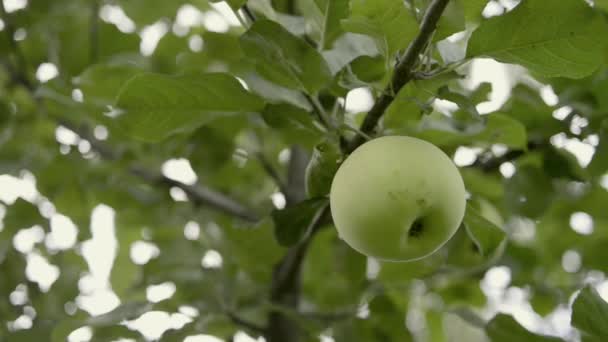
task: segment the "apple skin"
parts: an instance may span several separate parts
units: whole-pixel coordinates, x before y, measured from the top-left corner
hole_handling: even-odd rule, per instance
[[[360,146],[342,163],[332,182],[330,193],[330,203],[333,220],[340,237],[354,249],[367,256],[387,261],[408,261],[423,258],[438,250],[454,235],[462,221],[466,206],[466,193],[464,183],[457,168],[446,154],[433,144],[416,138],[403,136],[385,136],[370,141]]]

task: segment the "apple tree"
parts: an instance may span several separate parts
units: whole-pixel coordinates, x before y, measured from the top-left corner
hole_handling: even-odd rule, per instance
[[[608,331],[608,195],[608,0],[0,0],[0,341],[265,341],[269,342],[356,341],[608,341]],[[412,203],[429,213],[418,221]],[[378,148],[358,156],[368,143]]]

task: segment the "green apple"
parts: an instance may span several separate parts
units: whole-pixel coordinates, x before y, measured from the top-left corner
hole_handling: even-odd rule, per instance
[[[426,141],[411,137],[399,136],[387,136],[372,140],[360,146],[342,163],[333,179],[330,191],[330,205],[334,223],[341,238],[353,248],[361,253],[381,260],[396,261],[408,261],[426,257],[439,249],[453,236],[462,222],[466,205],[466,193],[462,177],[450,158],[437,147]]]

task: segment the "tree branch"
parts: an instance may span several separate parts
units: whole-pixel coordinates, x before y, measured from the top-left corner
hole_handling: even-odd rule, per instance
[[[229,319],[234,323],[255,333],[260,334],[264,334],[265,330],[265,328],[254,323],[246,320],[240,317],[235,313],[231,311],[227,311],[226,314]]]
[[[187,185],[169,178],[159,173],[151,172],[149,168],[139,165],[130,166],[129,172],[138,177],[150,183],[170,187],[176,187],[182,189],[196,205],[204,205],[245,221],[254,223],[259,221],[260,219],[256,213],[226,195],[212,189],[201,185]],[[57,123],[71,130],[90,143],[92,148],[103,158],[110,161],[116,161],[120,159],[121,153],[113,149],[109,146],[98,140],[85,127],[81,127],[61,118]]]
[[[396,66],[391,82],[366,116],[360,128],[362,132],[368,135],[374,135],[379,121],[388,107],[392,102],[398,91],[414,78],[414,69],[418,61],[419,56],[428,44],[446,7],[450,0],[433,0],[427,9],[422,21],[419,34],[409,45],[402,60]],[[347,152],[351,152],[366,141],[361,135],[356,135],[349,144]]]
[[[310,244],[314,236],[328,219],[330,213],[329,206],[326,206],[313,224],[312,232],[303,240],[289,249],[287,253],[278,264],[274,268],[270,297],[271,302],[279,306],[297,309],[300,296],[301,284],[300,280],[301,268]],[[301,333],[298,324],[291,319],[283,312],[279,310],[272,310],[269,315],[267,329],[265,335],[268,342],[282,342],[286,341],[295,342],[299,341]]]
[[[226,195],[201,185],[187,185],[177,181],[168,178],[161,174],[151,173],[148,168],[136,165],[130,168],[130,172],[146,181],[156,184],[172,187],[177,187],[183,190],[196,205],[205,205],[217,210],[245,221],[254,223],[260,220],[259,216],[255,212],[239,203]],[[71,130],[90,143],[92,148],[99,153],[102,158],[111,161],[120,160],[121,154],[102,142],[96,139],[86,128],[72,123],[64,119],[56,119],[57,123]],[[36,85],[28,80],[26,73],[26,64],[20,64],[15,70],[9,62],[2,63],[14,80],[26,87],[31,94],[35,97]],[[14,40],[12,30],[3,4],[0,0],[0,15],[4,19],[9,40],[13,51],[17,55],[21,55],[20,49]],[[42,109],[43,105],[42,101],[38,101],[38,104]],[[20,58],[21,63],[25,63],[25,58]]]

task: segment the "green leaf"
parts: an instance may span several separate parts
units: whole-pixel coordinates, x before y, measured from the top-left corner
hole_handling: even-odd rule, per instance
[[[91,66],[74,79],[74,85],[81,89],[83,93],[85,101],[100,106],[105,106],[112,105],[115,101],[121,86],[125,84],[130,78],[142,73],[142,69],[129,64],[97,64]]]
[[[137,76],[129,80],[120,91],[116,104],[116,114],[115,123],[129,136],[149,142],[158,142],[175,133],[192,130],[217,118],[242,113],[260,111],[265,104],[258,97],[246,91],[240,83],[232,76],[220,73],[198,74],[190,74],[186,76],[170,76],[146,73]]]
[[[300,2],[300,7],[305,16],[311,19],[311,25],[318,36],[319,46],[322,50],[331,47],[333,43],[343,32],[340,21],[348,16],[349,0],[305,0]]]
[[[374,1],[360,0],[351,0],[350,18],[342,20],[342,26],[346,31],[368,35],[374,38],[378,48],[387,58],[391,58],[399,51],[405,48],[413,39],[418,31],[418,24],[403,1],[399,0],[378,0]]]
[[[262,114],[265,122],[275,131],[279,133],[283,141],[287,144],[299,144],[303,146],[312,146],[319,141],[323,133],[314,122],[312,114],[297,107],[287,104],[268,104]]]
[[[152,308],[152,304],[145,302],[127,302],[129,303],[124,303],[108,313],[92,317],[86,320],[85,324],[94,327],[101,327],[113,325],[120,323],[125,320],[134,319],[151,310]]]
[[[471,239],[477,247],[480,254],[486,257],[490,256],[497,250],[504,240],[506,236],[505,232],[494,223],[483,216],[482,212],[478,210],[469,203],[467,203],[465,215],[463,220],[466,231]]]
[[[549,6],[543,0],[527,0],[521,2],[516,8],[506,14],[483,21],[479,27],[473,34],[468,44],[467,58],[489,56],[501,62],[519,64],[543,76],[556,77],[581,78],[592,73],[606,60],[606,49],[608,42],[604,38],[608,33],[608,25],[603,17],[582,0],[565,0],[553,3]]]
[[[28,228],[34,225],[46,223],[46,219],[42,217],[37,206],[19,197],[12,205],[7,208],[7,212],[4,218],[4,226],[7,231],[15,232],[19,229],[24,228]]]
[[[332,226],[318,232],[311,242],[309,253],[302,266],[302,279],[303,297],[322,311],[336,311],[346,307],[349,311],[360,302],[360,297],[366,285],[366,263],[367,257],[352,249],[337,236],[337,232]]]
[[[572,323],[575,327],[581,331],[583,341],[605,341],[608,337],[608,303],[600,296],[596,290],[589,286],[581,290],[573,304]]]
[[[528,165],[518,168],[515,174],[505,182],[505,193],[504,197],[507,208],[510,212],[532,218],[540,217],[549,206],[552,200],[554,191],[551,180],[547,178],[543,172],[537,168]]]
[[[329,194],[332,180],[340,165],[342,160],[342,154],[338,145],[329,141],[326,141],[315,146],[305,174],[306,188],[308,196],[312,198],[326,196]]]
[[[303,40],[293,35],[277,23],[267,20],[258,20],[252,26],[240,39],[241,45],[244,52],[255,64],[257,72],[268,80],[288,88],[297,89],[313,94],[327,85],[331,80],[331,74],[328,66],[319,53]]]
[[[327,198],[313,198],[280,210],[275,210],[271,213],[275,227],[275,236],[278,242],[284,246],[290,246],[295,244],[310,232],[314,224],[327,209],[328,203]]]
[[[457,1],[463,9],[466,20],[475,22],[479,21],[482,16],[482,12],[489,0],[457,0]]]
[[[210,2],[214,2],[215,3],[224,1],[235,11],[241,8],[247,1],[248,0],[210,0]]]
[[[439,89],[458,77],[457,73],[446,73],[435,77],[424,80],[417,80],[410,82],[398,92],[396,97],[389,106],[383,120],[386,128],[398,130],[417,123],[421,119],[423,114],[432,110],[431,103]]]
[[[337,73],[350,63],[359,57],[366,56],[372,57],[380,55],[373,40],[365,35],[350,33],[346,33],[336,40],[333,48],[322,52],[323,56],[327,62],[333,75]],[[383,72],[385,68],[384,59],[382,59]]]
[[[517,149],[524,149],[527,145],[526,127],[518,121],[505,114],[499,112],[486,115],[481,117],[482,121],[476,120],[465,123],[457,121],[442,114],[436,113],[425,117],[420,124],[419,131],[411,134],[430,141],[439,146],[453,146],[473,144],[502,144]]]
[[[608,11],[608,0],[595,0],[594,2],[597,8],[599,8],[605,11]]]
[[[534,334],[522,327],[512,316],[504,314],[497,314],[486,326],[486,332],[492,342],[510,342],[515,341],[538,342],[551,342],[564,341],[559,338],[539,335]]]

